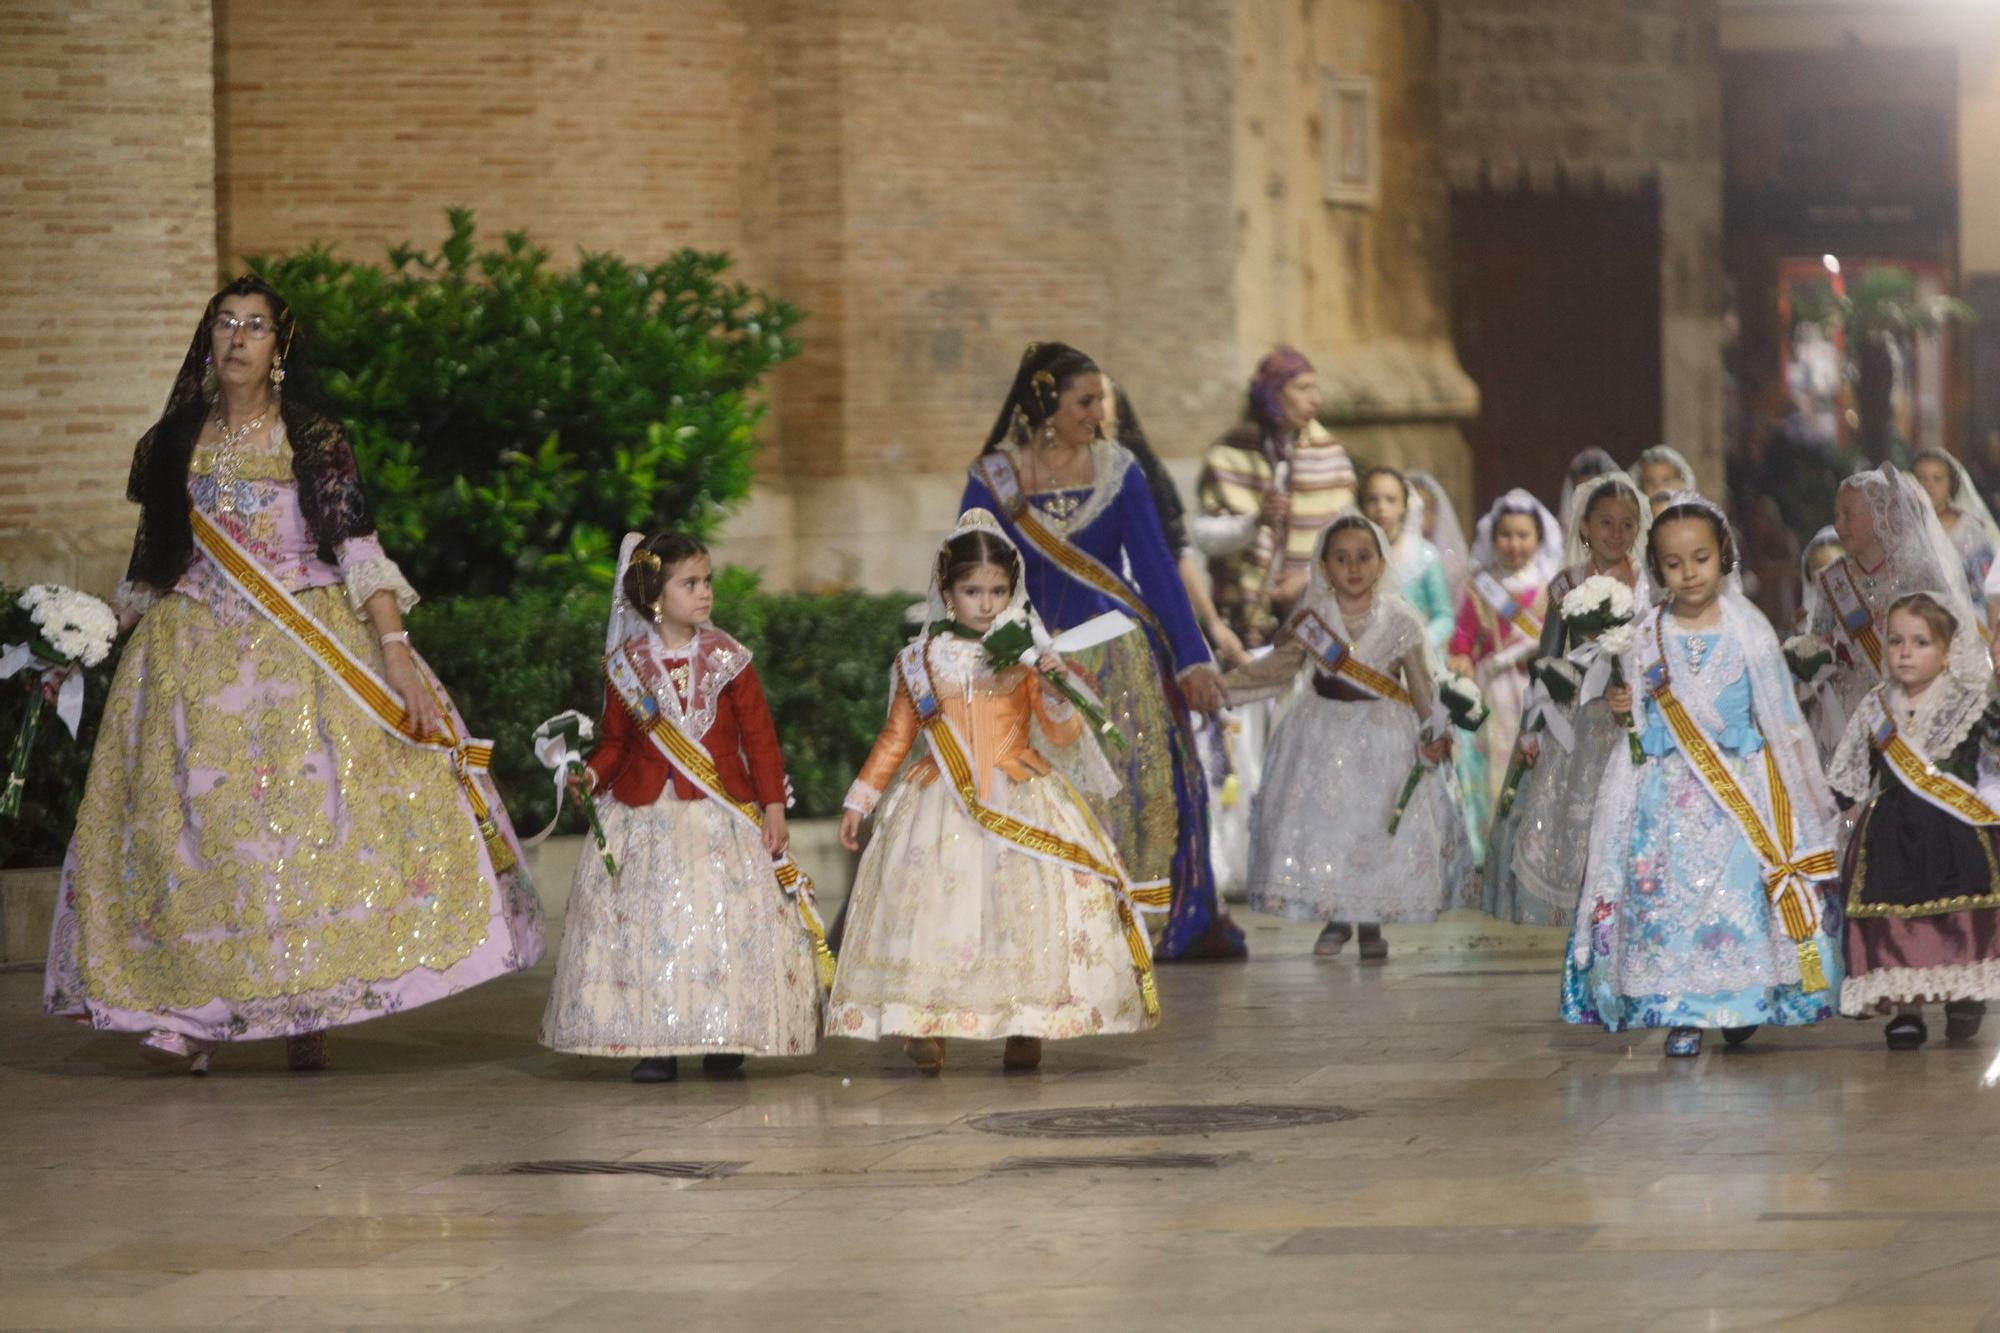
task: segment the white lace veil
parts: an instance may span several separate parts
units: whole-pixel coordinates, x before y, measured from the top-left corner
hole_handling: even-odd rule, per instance
[[[1582,527],[1594,497],[1607,490],[1621,491],[1635,506],[1638,514],[1638,530],[1630,555],[1635,567],[1644,580],[1646,566],[1645,551],[1652,520],[1651,507],[1633,480],[1625,472],[1613,472],[1589,480],[1576,488],[1565,516],[1566,547],[1565,552],[1565,568],[1588,564],[1592,556]]]
[[[1545,506],[1525,489],[1515,488],[1501,495],[1479,522],[1472,554],[1474,568],[1493,570],[1497,574],[1497,554],[1494,542],[1494,532],[1500,518],[1507,515],[1527,514],[1536,517],[1541,535],[1540,547],[1524,568],[1512,577],[1531,581],[1538,588],[1546,585],[1562,567],[1564,548],[1563,528]]]
[[[1883,612],[1896,599],[1914,592],[1930,592],[1956,619],[1958,627],[1949,650],[1948,669],[1954,677],[1968,684],[1981,683],[1989,670],[1987,650],[1979,631],[1980,619],[1968,589],[1963,561],[1938,518],[1929,496],[1913,476],[1887,465],[1853,474],[1841,483],[1841,491],[1857,490],[1866,498],[1887,565],[1877,580]],[[1804,588],[1810,623],[1816,627],[1833,622],[1835,616],[1817,579]]]
[[[1669,489],[1677,495],[1681,491],[1698,492],[1698,485],[1692,465],[1682,453],[1673,447],[1662,444],[1643,450],[1629,470],[1628,474],[1632,482],[1643,493],[1643,472],[1650,465],[1671,465],[1678,471],[1680,482]]]
[[[1949,504],[1960,512],[1962,522],[1970,522],[1981,531],[1990,549],[2000,556],[2000,527],[1976,484],[1960,459],[1941,449],[1926,449],[1919,455],[1917,461],[1929,458],[1947,462],[1953,470],[1955,481]]]
[[[1455,606],[1463,597],[1471,572],[1469,547],[1456,511],[1438,479],[1428,472],[1414,471],[1406,474],[1413,490],[1411,516],[1406,519],[1406,528],[1414,521],[1418,535],[1426,537],[1439,552],[1452,602]]]
[[[1570,462],[1565,472],[1556,512],[1566,520],[1570,513],[1577,492],[1595,479],[1621,471],[1612,455],[1602,448],[1592,446],[1577,453]],[[1586,474],[1579,480],[1577,475],[1580,471]]]
[[[1753,695],[1753,721],[1779,768],[1794,810],[1795,847],[1802,851],[1832,847],[1837,816],[1813,736],[1798,705],[1792,676],[1779,641],[1766,618],[1742,591],[1739,568],[1731,567],[1720,595],[1723,629],[1740,650]],[[1607,762],[1597,800],[1581,911],[1588,911],[1599,898],[1615,902],[1631,867],[1630,846],[1642,767],[1633,764],[1621,745]],[[1728,531],[1726,516],[1717,506],[1690,491],[1674,495],[1671,505],[1700,507],[1712,516],[1721,531]],[[1785,981],[1797,982],[1797,956],[1788,943],[1775,951]],[[1743,784],[1758,797],[1759,811],[1769,828],[1772,815],[1764,782]],[[1670,608],[1651,612],[1662,627],[1671,623]],[[1628,665],[1627,679],[1639,680],[1641,668],[1636,661]],[[1771,913],[1774,938],[1782,938],[1782,927],[1775,912]],[[1730,682],[1717,678],[1709,688],[1717,692]],[[1684,693],[1694,682],[1677,682],[1676,693]],[[1689,711],[1700,714],[1692,698]]]
[[[612,594],[605,639],[605,653],[607,657],[628,639],[653,629],[653,620],[645,611],[630,604],[624,593],[625,577],[635,552],[646,540],[645,533],[628,532],[622,540],[612,586]]]
[[[1370,631],[1388,632],[1392,623],[1397,627],[1387,655],[1400,658],[1414,648],[1421,650],[1426,671],[1433,681],[1439,673],[1422,617],[1400,591],[1390,570],[1392,547],[1384,531],[1358,510],[1349,506],[1337,512],[1316,538],[1308,585],[1301,605],[1313,610],[1337,633],[1351,645],[1360,639],[1346,623],[1326,571],[1326,549],[1337,532],[1364,528],[1372,535],[1384,572],[1375,587]]]

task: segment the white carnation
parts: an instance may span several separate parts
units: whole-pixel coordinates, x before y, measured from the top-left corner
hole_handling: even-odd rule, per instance
[[[1586,579],[1564,597],[1561,606],[1561,615],[1566,619],[1580,618],[1607,610],[1614,617],[1629,617],[1633,609],[1633,598],[1631,590],[1619,580],[1611,576],[1595,575]]]
[[[1019,607],[1010,607],[996,617],[989,632],[1011,625],[1026,625],[1028,621],[1025,611]]]
[[[1631,651],[1634,643],[1634,631],[1630,624],[1615,627],[1604,632],[1596,641],[1601,653],[1613,656],[1621,656]]]
[[[29,613],[41,637],[63,662],[79,662],[86,667],[99,666],[107,657],[119,631],[117,617],[109,605],[95,597],[58,585],[35,585],[25,590],[17,604]]]
[[[1811,634],[1800,634],[1787,639],[1783,645],[1783,651],[1802,660],[1809,660],[1817,656],[1832,653],[1832,648],[1822,637]]]

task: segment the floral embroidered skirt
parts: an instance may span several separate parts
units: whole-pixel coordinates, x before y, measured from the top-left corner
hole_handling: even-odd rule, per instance
[[[1115,769],[1121,785],[1117,792],[1091,805],[1099,821],[1115,841],[1134,885],[1153,885],[1170,883],[1180,827],[1175,781],[1176,764],[1182,762],[1175,752],[1176,724],[1162,686],[1156,662],[1143,634],[1135,632],[1100,646],[1078,652],[1069,659],[1092,678],[1093,687],[1126,740],[1125,747],[1105,746],[1105,755]]]
[[[518,870],[498,875],[447,755],[406,745],[384,731],[277,627],[242,603],[210,604],[176,593],[155,604],[134,630],[111,689],[63,878],[45,980],[44,1005],[51,1014],[85,1015],[96,1028],[141,1032],[161,1028],[210,1042],[303,1034],[417,1006],[535,963],[541,954],[540,903]],[[379,645],[336,588],[297,593],[298,600],[360,659],[382,670]],[[495,822],[516,859],[520,850],[496,793],[481,780]]]
[[[1150,1026],[1111,883],[1093,874],[1028,854],[984,832],[965,814],[947,788],[920,769],[908,773],[884,798],[855,882],[827,1020],[827,1035],[873,1039],[890,1035],[989,1038],[1017,1035],[1052,1039],[1140,1031]],[[1104,837],[1073,790],[1056,774],[1017,784],[990,770],[986,804],[1086,847],[1100,847]]]
[[[1822,893],[1820,929],[1814,940],[1829,989],[1804,991],[1797,950],[1772,919],[1761,866],[1733,818],[1717,805],[1686,760],[1677,753],[1649,761],[1638,780],[1636,811],[1615,903],[1584,893],[1565,958],[1561,1015],[1568,1023],[1598,1023],[1609,1029],[1812,1024],[1834,1017],[1842,981],[1838,902]],[[1726,757],[1739,782],[1756,800],[1766,785],[1761,754]]]
[[[759,835],[742,819],[710,800],[679,801],[670,786],[652,806],[637,808],[606,798],[599,811],[619,874],[614,882],[593,845],[585,847],[573,881],[555,979],[540,1028],[540,1042],[559,1051],[599,1056],[652,1057],[721,1053],[763,1056],[810,1054],[818,1046],[820,993],[811,942],[794,901],[781,890]]]

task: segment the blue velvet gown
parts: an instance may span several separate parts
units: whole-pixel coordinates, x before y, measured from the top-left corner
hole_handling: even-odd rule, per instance
[[[1176,680],[1181,671],[1213,662],[1168,547],[1143,470],[1125,457],[1126,465],[1115,469],[1116,494],[1095,504],[1094,486],[1031,494],[1028,502],[1055,529],[1070,515],[1087,515],[1087,521],[1065,532],[1069,542],[1118,576],[1161,625],[1164,637],[1147,628],[1071,659],[1096,676],[1100,695],[1128,737],[1126,750],[1107,753],[1126,785],[1099,809],[1102,820],[1117,839],[1135,884],[1171,878],[1173,904],[1156,955],[1165,962],[1182,956],[1218,929],[1240,947],[1241,935],[1220,910],[1210,858],[1206,780],[1199,763],[1189,712]],[[1028,596],[1047,628],[1055,634],[1109,611],[1125,609],[1045,556],[1019,533],[975,469],[962,498],[960,511],[981,507],[995,514],[1021,551]]]

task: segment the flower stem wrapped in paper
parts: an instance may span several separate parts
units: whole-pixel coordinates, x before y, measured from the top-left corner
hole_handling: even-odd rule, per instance
[[[1447,672],[1437,682],[1438,697],[1430,718],[1420,730],[1421,744],[1430,745],[1456,728],[1469,734],[1477,731],[1489,717],[1490,710],[1476,683],[1463,673]],[[1429,766],[1420,756],[1413,766],[1398,797],[1389,823],[1388,832],[1392,836],[1397,832],[1408,805]]]
[[[571,778],[588,771],[579,747],[594,737],[594,725],[588,717],[574,710],[569,710],[540,724],[533,734],[533,750],[538,760],[553,773],[557,797],[556,814],[547,828],[522,842],[525,847],[538,846],[549,837],[560,821],[563,799]],[[606,871],[615,880],[618,872],[593,799],[584,798],[580,801]]]
[[[74,739],[80,727],[84,693],[83,669],[101,665],[108,655],[118,633],[117,615],[101,599],[57,585],[33,585],[22,593],[9,620],[6,638],[19,633],[20,641],[0,644],[0,680],[28,672],[37,675],[29,684],[31,692],[12,750],[9,773],[4,790],[0,790],[0,817],[16,818],[20,813],[29,758],[37,735],[42,708],[51,703]]]
[[[1495,820],[1504,819],[1511,809],[1531,762],[1530,738],[1546,731],[1566,752],[1574,747],[1574,731],[1563,710],[1575,702],[1583,689],[1584,670],[1564,657],[1543,657],[1530,664],[1531,691],[1521,730],[1521,743],[1517,743],[1502,785],[1502,791],[1494,813]]]
[[[1563,598],[1560,611],[1567,633],[1577,645],[1568,658],[1585,671],[1578,700],[1586,703],[1602,695],[1606,689],[1626,688],[1622,659],[1633,648],[1635,603],[1632,590],[1616,578],[1598,575],[1588,578]],[[1627,734],[1629,753],[1634,766],[1644,763],[1644,755],[1630,709],[1613,714]]]
[[[1052,638],[1042,634],[1023,611],[1011,610],[1002,614],[981,640],[990,668],[997,673],[1018,664],[1040,670],[1039,661],[1044,654],[1075,652],[1122,636],[1136,627],[1136,622],[1116,610],[1094,618]],[[1101,740],[1123,749],[1127,740],[1104,711],[1101,703],[1082,689],[1066,670],[1041,671],[1043,678],[1083,715]]]

